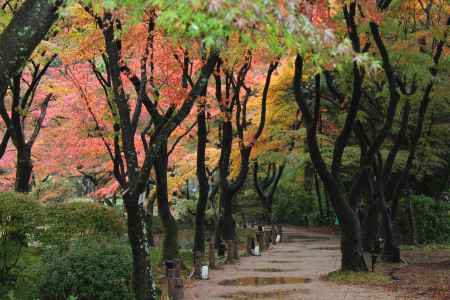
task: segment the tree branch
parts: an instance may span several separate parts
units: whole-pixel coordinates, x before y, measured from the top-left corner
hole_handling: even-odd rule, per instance
[[[41,110],[39,118],[37,119],[35,123],[33,132],[27,143],[28,147],[32,147],[36,140],[42,127],[43,122],[44,122],[48,106],[50,101],[54,98],[53,94],[48,94],[41,105]]]

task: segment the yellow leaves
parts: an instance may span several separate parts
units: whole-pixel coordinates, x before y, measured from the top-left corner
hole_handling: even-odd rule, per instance
[[[445,26],[438,26],[434,25],[436,26],[432,26],[431,30],[431,34],[434,39],[439,40],[444,40],[446,35],[446,31],[448,31],[448,28]]]
[[[66,17],[59,26],[63,28],[53,40],[53,45],[55,50],[63,61],[65,63],[69,64],[81,61],[92,59],[104,50],[104,45],[101,31],[98,28],[93,17],[86,12],[85,9],[78,4],[72,4],[74,5],[69,5],[65,11]]]
[[[104,51],[104,47],[103,38],[101,32],[96,28],[95,24],[89,24],[80,29],[75,28],[68,32],[64,33],[60,38],[59,44],[60,48],[60,58],[67,64],[69,64],[80,61],[84,61],[92,59]]]

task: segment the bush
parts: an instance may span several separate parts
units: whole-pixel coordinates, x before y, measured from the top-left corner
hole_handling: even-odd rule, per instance
[[[65,243],[69,238],[91,236],[96,234],[104,236],[112,235],[119,236],[125,233],[126,229],[124,221],[121,215],[116,209],[108,207],[96,203],[75,202],[71,203],[54,204],[47,207],[47,228],[45,236],[45,241],[51,244]]]
[[[41,203],[62,203],[67,199],[72,198],[76,196],[76,189],[74,183],[69,180],[61,179],[56,179],[50,176],[44,182],[39,182],[35,188],[34,187],[32,193]]]
[[[131,252],[127,244],[118,240],[104,239],[81,239],[72,242],[69,247],[68,251],[61,254],[51,250],[44,255],[44,260],[43,267],[41,272],[43,275],[39,283],[39,295],[41,300],[64,300],[71,295],[75,296],[77,300],[116,300],[132,299],[131,282],[132,263]]]
[[[414,206],[417,234],[417,239],[419,243],[450,243],[450,203],[442,201],[438,201],[429,197],[421,195],[416,195],[411,197]],[[404,198],[401,203],[402,209],[400,213],[401,218],[399,220],[399,228],[403,228],[401,234],[409,236],[410,232],[410,228],[408,220],[407,203]]]
[[[315,206],[315,197],[293,185],[287,185],[285,186],[280,186],[277,193],[273,206],[273,218],[276,223],[283,223],[297,225],[304,225],[304,218],[302,217],[311,214]]]
[[[7,192],[9,193],[0,193],[0,252],[2,257],[0,260],[0,282],[2,287],[9,283],[13,283],[16,279],[15,271],[17,266],[20,261],[21,255],[23,248],[38,240],[41,232],[44,219],[43,208],[38,202],[33,200],[30,196],[22,194]]]

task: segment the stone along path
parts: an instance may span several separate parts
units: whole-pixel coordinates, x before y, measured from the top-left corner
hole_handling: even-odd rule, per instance
[[[394,294],[377,288],[338,285],[328,281],[324,281],[320,277],[338,269],[340,265],[340,258],[339,241],[336,236],[312,233],[300,228],[291,227],[283,230],[289,232],[290,240],[271,247],[260,256],[241,257],[240,262],[230,265],[225,265],[216,270],[210,270],[210,280],[195,280],[186,283],[184,294],[186,299],[295,299],[334,300],[347,299],[351,300],[368,299],[401,299]]]

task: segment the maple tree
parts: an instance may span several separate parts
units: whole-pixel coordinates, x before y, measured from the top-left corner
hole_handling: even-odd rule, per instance
[[[346,109],[347,114],[344,125],[335,142],[330,172],[321,154],[317,141],[317,129],[320,109],[321,89],[321,74],[316,74],[314,80],[315,91],[313,108],[306,102],[302,88],[303,64],[304,60],[301,54],[296,57],[294,84],[296,100],[302,112],[307,130],[307,138],[311,158],[331,198],[336,213],[339,219],[342,232],[342,269],[347,269],[355,271],[368,269],[362,257],[363,250],[361,225],[357,214],[362,190],[367,179],[369,183],[369,193],[372,201],[379,201],[377,206],[381,211],[384,218],[384,224],[386,241],[385,248],[385,255],[389,260],[394,260],[394,248],[392,234],[391,212],[386,207],[384,196],[388,189],[379,184],[390,171],[398,149],[398,145],[394,145],[385,165],[381,162],[380,150],[393,126],[397,110],[402,94],[408,96],[414,92],[406,84],[404,77],[398,74],[391,61],[389,51],[384,42],[379,29],[380,16],[372,16],[363,8],[353,2],[343,8],[349,38],[356,53],[363,53],[369,51],[371,45],[366,36],[366,45],[362,45],[361,35],[358,31],[358,23],[362,23],[369,18],[368,23],[374,43],[378,51],[387,87],[387,95],[379,95],[387,98],[386,108],[380,112],[381,118],[377,125],[369,124],[374,131],[369,135],[358,119],[358,114],[363,105],[362,101],[367,95],[364,80],[366,73],[356,59],[353,63],[352,74],[352,95]],[[348,193],[344,193],[341,181],[339,176],[342,165],[342,157],[353,131],[361,145],[361,160],[359,168],[352,180],[352,185]],[[419,115],[419,124],[422,122],[433,83],[428,83],[425,88]],[[418,125],[411,144],[409,161],[411,162],[418,136],[420,136],[421,125]],[[444,39],[438,39],[436,51],[433,60],[434,66],[438,61],[441,54]],[[332,93],[337,100],[345,98],[328,79],[328,84]],[[399,180],[395,180],[398,189],[403,183],[410,167],[407,163]],[[394,197],[389,200],[394,206],[398,199],[399,190],[395,189]],[[403,124],[407,122],[408,109],[406,105]],[[361,14],[361,18],[356,18],[357,10]],[[378,182],[377,186],[371,182],[372,178]],[[436,72],[435,66],[431,68],[432,72]],[[390,6],[386,4],[385,10]]]
[[[225,0],[197,1],[131,0],[88,1],[6,0],[1,3],[0,26],[0,157],[2,166],[1,189],[9,189],[13,180],[17,191],[29,193],[33,174],[39,180],[55,175],[60,178],[85,177],[95,186],[87,194],[111,205],[119,198],[123,199],[133,260],[133,287],[136,299],[154,299],[156,291],[150,262],[151,224],[154,201],[163,227],[162,260],[180,259],[176,212],[178,201],[191,197],[190,180],[198,191],[195,215],[193,259],[205,253],[207,207],[215,205],[214,196],[219,195],[216,241],[237,239],[235,216],[241,207],[239,191],[251,179],[268,221],[272,222],[273,199],[285,168],[299,168],[305,189],[315,189],[321,218],[324,214],[321,189],[325,190],[327,218],[331,203],[341,228],[342,270],[368,271],[363,257],[364,251],[372,251],[378,235],[385,237],[384,258],[392,262],[400,259],[395,227],[404,190],[415,180],[441,163],[438,157],[428,166],[426,157],[443,156],[439,149],[429,150],[439,137],[431,135],[447,99],[449,8],[441,1],[231,1]],[[266,176],[261,178],[261,169],[267,168]],[[301,188],[297,173],[294,184]],[[253,176],[248,176],[253,161]],[[15,169],[16,178],[9,177]]]
[[[62,0],[51,3],[47,1],[26,1],[16,11],[13,4],[18,5],[13,1],[8,1],[2,5],[2,11],[13,15],[11,20],[1,33],[0,38],[0,58],[1,62],[0,85],[0,114],[5,124],[6,129],[3,135],[0,151],[0,158],[5,154],[9,138],[11,138],[17,151],[16,191],[25,192],[29,191],[30,178],[32,170],[31,155],[31,149],[38,135],[45,117],[47,106],[53,95],[48,95],[41,105],[41,112],[34,126],[34,130],[27,141],[25,137],[24,122],[33,102],[37,86],[51,63],[51,59],[43,64],[33,62],[34,69],[29,76],[28,88],[23,93],[20,82],[25,81],[23,77],[24,73],[23,68],[39,43],[44,39],[57,17],[58,7],[62,4]],[[6,107],[6,95],[9,86],[11,90],[12,98],[10,111]],[[11,52],[10,49],[17,49]]]

